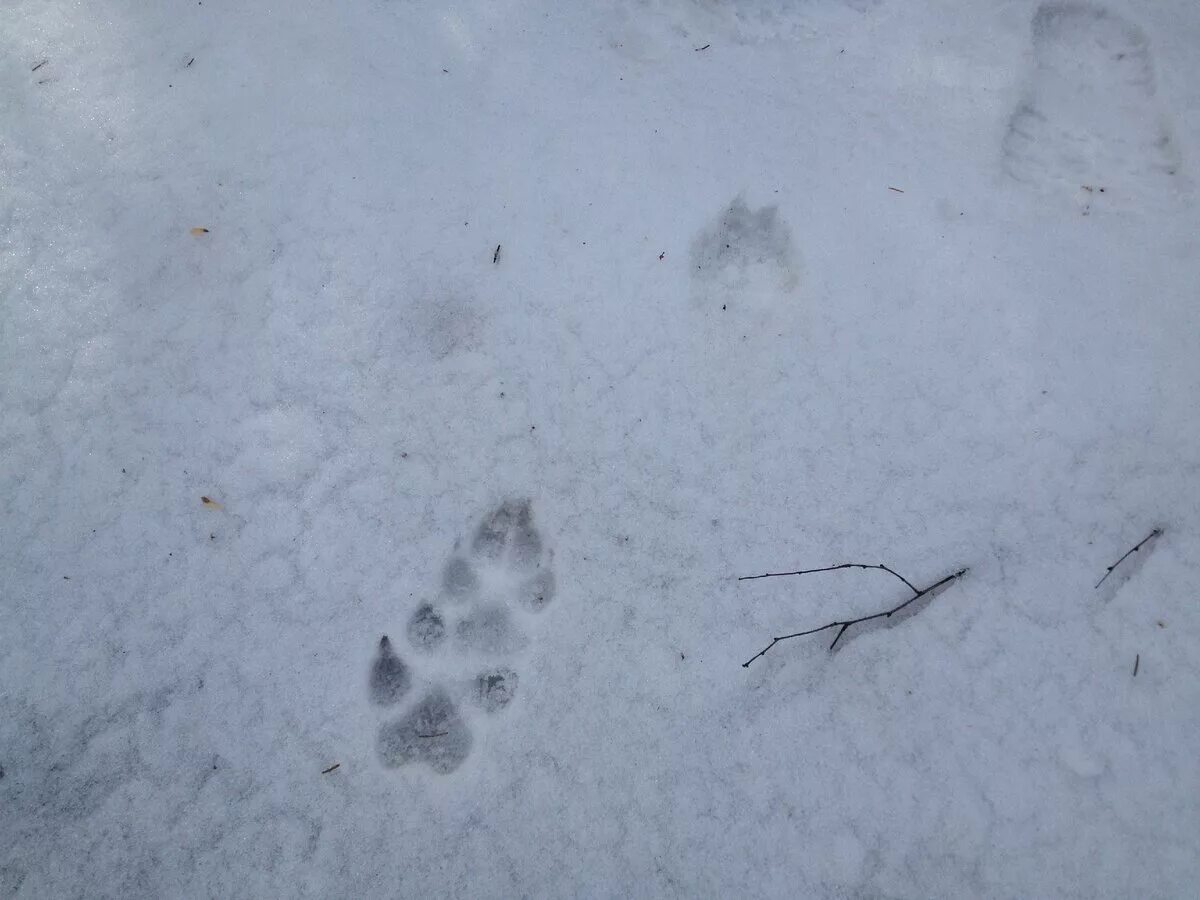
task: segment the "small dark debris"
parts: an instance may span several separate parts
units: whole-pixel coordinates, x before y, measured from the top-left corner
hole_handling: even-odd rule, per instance
[[[1140,654],[1135,655],[1135,664],[1133,668],[1133,677],[1137,676],[1139,670],[1140,660]]]
[[[423,734],[417,736],[420,738],[434,738],[448,735],[449,732],[437,732],[429,734]]]
[[[190,66],[194,63],[195,59],[196,58],[192,57],[185,66],[185,68]]]
[[[47,64],[48,60],[44,59],[39,62],[34,66],[32,67],[31,71],[35,72],[42,68],[43,66]]]
[[[706,50],[710,48],[711,44],[707,44],[701,47],[695,48],[693,49],[697,52],[698,52]]]
[[[334,771],[340,767],[340,763],[335,763],[321,772],[322,775],[328,774]]]
[[[494,252],[493,260],[493,264],[497,264],[500,257],[501,251],[501,246],[502,245],[498,244]]]
[[[665,251],[664,251],[659,254],[658,258],[661,262],[665,257]]]
[[[905,193],[903,190],[889,185],[888,188],[891,191],[899,193]]]
[[[64,579],[62,580],[70,580],[70,577],[65,575],[61,577]]]

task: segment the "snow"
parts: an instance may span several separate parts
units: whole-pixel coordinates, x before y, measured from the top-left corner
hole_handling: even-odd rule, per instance
[[[598,4],[311,0],[302,3],[13,0],[0,11],[0,503],[0,896],[448,896],[1191,897],[1200,878],[1200,465],[1197,169],[1200,11],[1194,4],[848,0],[619,0]],[[737,576],[845,563],[887,564],[921,589],[964,567],[963,578],[883,624],[787,640],[743,668],[773,637],[891,608],[910,592],[877,569],[740,582]],[[1096,587],[1106,568],[1158,526],[1164,531]]]

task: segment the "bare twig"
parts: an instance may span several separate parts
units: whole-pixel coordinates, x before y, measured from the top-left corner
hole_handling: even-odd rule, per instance
[[[905,579],[897,573],[883,565],[844,564],[839,566],[810,570],[798,573],[779,573],[783,574],[803,574],[849,568],[878,569],[889,572],[907,584],[914,592],[913,596],[894,607],[888,610],[849,620],[842,620],[829,623],[820,627],[773,638],[770,644],[742,665],[746,667],[767,653],[779,642],[816,633],[834,628],[839,629],[829,649],[833,650],[850,626],[881,618],[889,618],[911,604],[918,599],[931,593],[962,577],[969,570],[964,568],[921,590],[917,590]]]
[[[737,581],[754,580],[765,578],[794,576],[849,569],[874,569],[887,572],[900,580],[916,594],[917,589],[906,579],[890,568],[882,564],[870,564],[846,563],[833,566],[788,572],[768,573],[757,575],[739,577]]]
[[[1135,665],[1133,669],[1133,677],[1136,677],[1138,673],[1140,662],[1140,653],[1135,656]]]
[[[1113,564],[1107,567],[1105,574],[1096,584],[1094,588],[1099,588],[1103,583],[1122,562],[1133,554],[1138,552],[1143,546],[1154,538],[1162,534],[1162,529],[1156,527],[1140,542],[1128,551]]]
[[[31,71],[34,72],[38,71],[41,68],[48,62],[48,59],[43,59],[34,66],[32,67]]]
[[[328,774],[334,771],[340,767],[340,763],[335,763],[321,772],[321,774]]]
[[[437,732],[429,734],[419,734],[418,737],[421,738],[434,738],[443,736],[447,736],[449,732],[444,731],[442,732]]]
[[[497,264],[500,257],[501,251],[501,244],[498,244],[494,252],[493,260],[493,264]]]
[[[706,50],[710,48],[711,44],[707,44],[701,47],[694,48],[695,51],[698,52]]]

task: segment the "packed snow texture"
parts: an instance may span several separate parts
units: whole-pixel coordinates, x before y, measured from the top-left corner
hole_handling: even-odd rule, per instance
[[[968,0],[611,0],[599,3],[385,0],[9,1],[0,14],[0,897],[1193,897],[1200,880],[1200,217],[1194,185],[1200,136],[1200,6],[1183,0],[1105,3]],[[772,638],[893,608],[912,592],[879,568],[739,582],[738,576],[847,563],[886,564],[920,590],[965,567],[965,576],[828,649],[835,631],[788,640],[743,668]],[[1095,583],[1155,526],[1163,533]]]

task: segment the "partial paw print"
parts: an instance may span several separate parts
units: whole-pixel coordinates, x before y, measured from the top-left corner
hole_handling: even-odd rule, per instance
[[[468,540],[459,540],[442,571],[440,600],[420,603],[408,618],[405,633],[408,645],[431,675],[421,698],[401,714],[382,723],[377,736],[377,749],[381,762],[390,769],[421,762],[439,774],[451,774],[468,759],[475,741],[471,718],[502,713],[515,699],[520,677],[506,662],[529,646],[528,623],[554,599],[556,587],[550,554],[534,521],[530,500],[508,499],[487,514]],[[408,701],[416,680],[413,667],[385,635],[380,641],[368,678],[368,697],[375,706],[392,707]]]
[[[778,311],[799,284],[799,257],[792,238],[791,230],[775,205],[752,209],[740,195],[735,198],[719,217],[693,239],[691,249],[691,269],[695,299],[703,309],[730,311],[735,315],[741,311]]]
[[[1040,5],[1032,21],[1034,66],[1025,95],[1012,116],[1003,144],[1005,170],[1015,179],[1033,185],[1064,187],[1074,193],[1085,215],[1095,203],[1138,202],[1176,194],[1182,187],[1180,156],[1156,91],[1154,63],[1148,38],[1138,25],[1100,5],[1069,0],[1048,0]]]

